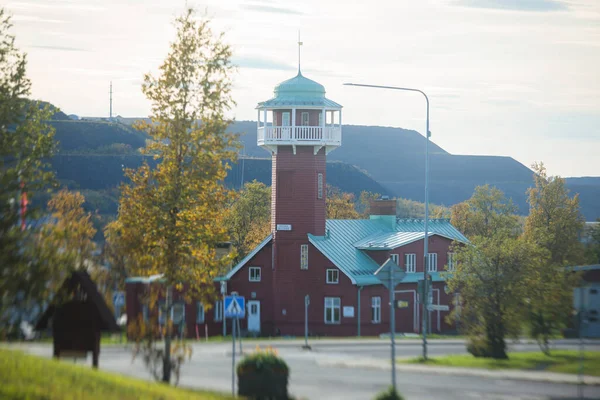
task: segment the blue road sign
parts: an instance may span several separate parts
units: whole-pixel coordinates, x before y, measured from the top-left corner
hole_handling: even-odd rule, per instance
[[[125,303],[125,296],[124,292],[120,291],[118,291],[113,293],[113,298],[112,296],[113,303],[115,307],[122,307]]]
[[[226,296],[224,304],[224,316],[227,318],[244,318],[245,314],[245,298],[238,296]]]

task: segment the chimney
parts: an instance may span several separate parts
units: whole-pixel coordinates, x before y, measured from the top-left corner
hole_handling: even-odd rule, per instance
[[[370,220],[381,220],[391,229],[395,229],[396,225],[396,199],[390,199],[387,195],[379,199],[371,201],[370,206]]]

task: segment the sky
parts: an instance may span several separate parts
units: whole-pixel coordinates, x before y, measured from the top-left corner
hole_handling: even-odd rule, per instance
[[[213,30],[225,33],[225,41],[232,46],[236,66],[233,95],[237,105],[231,116],[239,120],[256,120],[256,103],[271,98],[274,86],[296,74],[298,59],[298,31],[302,32],[302,74],[326,86],[327,97],[343,105],[344,124],[390,126],[425,131],[425,100],[420,94],[343,86],[347,82],[420,88],[430,96],[430,127],[433,141],[452,154],[509,156],[528,166],[537,161],[544,162],[550,174],[564,176],[600,176],[600,0],[198,0],[2,0],[13,16],[17,45],[28,54],[28,73],[33,82],[32,97],[52,102],[68,114],[84,116],[109,116],[109,81],[113,81],[113,114],[129,117],[148,116],[150,106],[140,90],[144,73],[156,73],[174,38],[173,19],[191,5],[212,19]]]

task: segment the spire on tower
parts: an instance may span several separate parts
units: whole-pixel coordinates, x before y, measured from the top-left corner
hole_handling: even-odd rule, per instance
[[[300,37],[300,29],[298,32],[298,73],[301,74],[301,47],[303,44]]]

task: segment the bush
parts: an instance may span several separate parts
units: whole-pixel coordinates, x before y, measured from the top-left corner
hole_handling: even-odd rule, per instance
[[[257,400],[276,399],[289,399],[287,390],[289,374],[289,368],[283,359],[278,356],[276,351],[270,348],[270,347],[263,351],[257,347],[257,351],[243,358],[237,367],[238,385],[238,395]]]
[[[403,400],[403,398],[398,392],[394,390],[394,388],[390,386],[388,389],[378,394],[375,400]]]
[[[490,347],[484,337],[471,337],[467,345],[467,351],[475,357],[491,357],[492,353]]]

